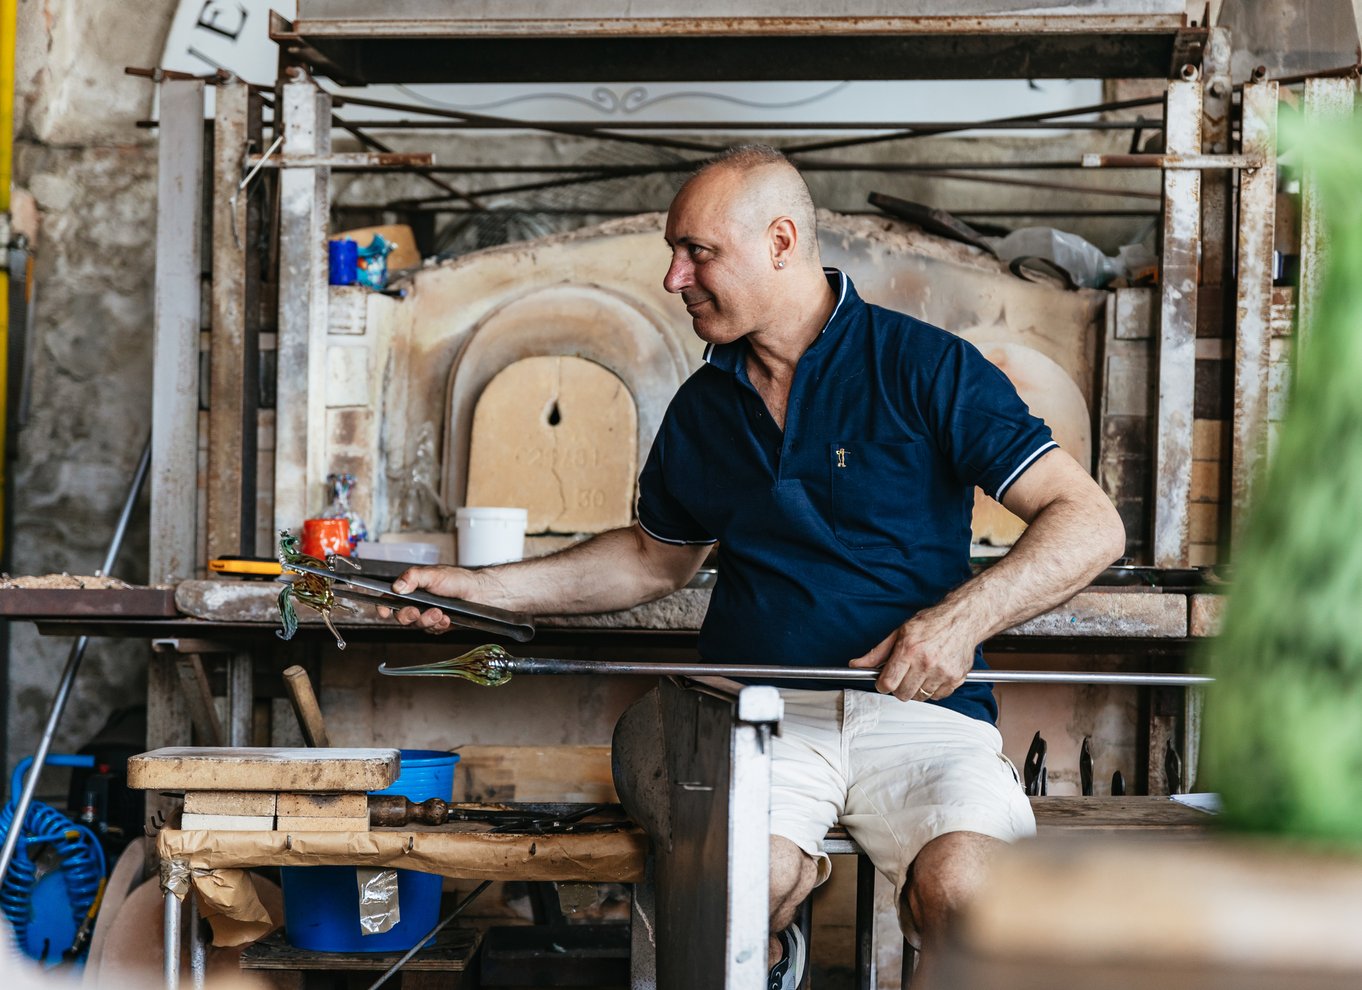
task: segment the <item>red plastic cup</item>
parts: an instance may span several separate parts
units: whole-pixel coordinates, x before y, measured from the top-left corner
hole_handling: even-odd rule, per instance
[[[344,518],[313,518],[304,521],[302,534],[301,553],[325,560],[328,555],[350,556],[351,550],[348,520]]]

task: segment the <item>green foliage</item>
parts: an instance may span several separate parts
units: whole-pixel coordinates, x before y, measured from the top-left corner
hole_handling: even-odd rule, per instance
[[[1313,324],[1300,330],[1290,408],[1244,536],[1222,634],[1208,648],[1208,667],[1218,681],[1208,691],[1205,767],[1207,781],[1224,795],[1226,824],[1233,828],[1362,845],[1362,126],[1356,121],[1312,127],[1293,117],[1282,120],[1283,141],[1316,169],[1328,232],[1327,268]]]

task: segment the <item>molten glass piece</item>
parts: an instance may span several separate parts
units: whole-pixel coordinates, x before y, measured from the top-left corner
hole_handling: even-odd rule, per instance
[[[335,638],[338,649],[345,650],[346,643],[332,623],[331,610],[338,607],[353,612],[358,611],[354,607],[339,601],[334,596],[332,582],[316,575],[294,571],[300,574],[299,578],[283,588],[278,599],[282,629],[275,632],[283,640],[291,640],[298,627],[298,619],[293,603],[294,599],[318,612],[329,630]],[[301,552],[298,537],[285,530],[281,530],[278,549],[278,558],[282,567],[287,571],[292,563],[333,570],[338,559],[354,566],[348,559],[330,553],[325,561]]]
[[[387,674],[406,675],[441,675],[458,677],[482,686],[494,687],[503,685],[511,679],[513,671],[513,657],[499,645],[490,644],[477,647],[457,657],[428,664],[397,668],[380,667],[380,671]]]

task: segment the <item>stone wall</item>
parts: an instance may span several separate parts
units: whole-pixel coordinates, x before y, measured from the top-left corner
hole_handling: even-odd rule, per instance
[[[123,74],[123,66],[155,64],[174,5],[170,0],[86,4],[47,0],[26,0],[19,5],[16,63],[15,186],[33,194],[42,225],[36,247],[33,334],[28,347],[32,404],[19,438],[14,477],[13,573],[92,573],[102,562],[150,425],[150,401],[155,162],[154,133],[133,126],[151,113],[151,84]],[[71,752],[91,738],[115,708],[142,703],[145,693],[146,642],[93,639],[90,644],[52,751]],[[38,636],[32,624],[11,625],[6,771],[36,747],[71,641]],[[145,498],[113,573],[132,581],[146,580],[147,531]]]

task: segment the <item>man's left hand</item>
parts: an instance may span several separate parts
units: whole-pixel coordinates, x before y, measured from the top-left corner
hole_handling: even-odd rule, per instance
[[[895,630],[867,654],[850,661],[850,666],[858,668],[883,668],[875,686],[880,693],[892,694],[900,700],[938,700],[948,696],[964,681],[966,673],[972,668],[977,643],[958,618],[950,616],[939,606],[918,613]]]

